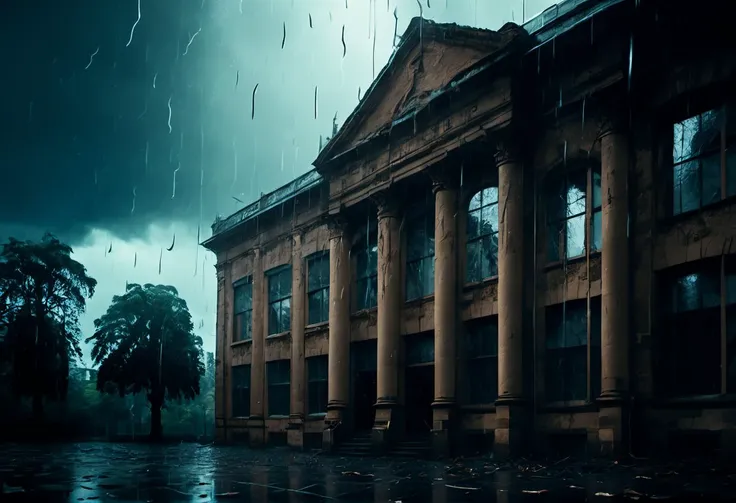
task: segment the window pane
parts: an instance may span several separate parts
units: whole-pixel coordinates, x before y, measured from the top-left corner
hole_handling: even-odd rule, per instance
[[[424,218],[416,219],[411,222],[407,234],[408,251],[407,256],[407,260],[415,260],[425,256],[426,252],[428,238],[426,234],[426,224]]]
[[[476,210],[478,211],[469,212],[467,222],[467,239],[472,239],[477,237],[481,235],[480,227],[481,215],[482,214],[481,210]]]
[[[591,251],[598,251],[602,250],[602,214],[601,210],[597,210],[592,214],[591,237]]]
[[[705,205],[721,200],[721,158],[720,151],[701,160],[702,178],[702,204]]]
[[[234,309],[236,313],[244,311],[251,308],[252,304],[252,284],[243,284],[234,288]]]
[[[587,179],[587,171],[583,170],[582,171],[578,171],[568,177],[568,184],[566,194],[566,217],[577,215],[585,212]]]
[[[281,298],[281,289],[280,274],[273,274],[268,276],[268,282],[269,302],[273,302]]]
[[[482,281],[481,265],[480,267],[481,260],[480,256],[482,247],[482,241],[477,240],[475,241],[471,241],[467,243],[466,248],[467,257],[466,272],[466,281],[470,283]]]
[[[484,206],[489,204],[498,203],[498,187],[489,187],[482,190],[482,203]]]
[[[406,300],[413,300],[421,297],[422,287],[421,261],[416,262],[411,262],[407,263],[406,282]]]
[[[434,338],[433,334],[419,334],[406,338],[406,364],[408,365],[434,362],[435,353],[434,352]]]
[[[311,291],[322,288],[329,285],[329,253],[320,253],[318,256],[310,258],[308,261],[308,290]]]
[[[715,110],[711,110],[697,116],[689,118],[674,126],[673,139],[673,158],[675,163],[695,157],[710,150],[717,149],[720,143],[722,121],[725,117],[721,108]]]
[[[318,290],[308,295],[308,324],[320,323],[321,321],[322,301],[323,290]]]
[[[357,282],[357,291],[356,306],[357,310],[369,309],[375,307],[377,304],[377,276],[373,276],[361,279]]]
[[[602,203],[601,194],[602,181],[601,180],[600,167],[598,167],[593,171],[592,188],[592,199],[593,209],[601,207]]]
[[[472,212],[474,210],[480,209],[482,205],[482,191],[481,191],[475,194],[471,199],[471,200],[469,204],[469,212]]]
[[[281,332],[280,328],[279,319],[279,303],[269,304],[268,332],[268,335],[276,334]]]
[[[497,267],[498,245],[497,240],[498,234],[493,234],[482,239],[481,269],[482,279],[490,278],[497,275]]]
[[[674,312],[684,312],[720,306],[720,287],[718,278],[712,276],[704,273],[697,273],[684,276],[676,279],[674,285]]]
[[[252,340],[252,312],[253,311],[249,310],[242,313],[242,329],[241,336],[242,340]]]
[[[250,365],[239,365],[232,367],[232,384],[231,388],[232,394],[232,417],[248,417],[250,408]]]
[[[280,332],[284,332],[290,330],[290,300],[288,297],[279,303],[280,309],[279,321],[280,325]]]
[[[561,260],[560,244],[562,236],[564,235],[564,221],[553,221],[547,225],[547,259],[552,262]]]
[[[566,256],[569,258],[579,256],[585,254],[585,213],[576,217],[572,217],[566,221]]]
[[[469,404],[491,404],[495,402],[498,397],[498,369],[496,357],[486,357],[482,358],[470,359],[468,362],[469,388]]]
[[[280,291],[281,297],[287,297],[291,295],[292,277],[292,272],[290,266],[285,268],[280,274]]]
[[[498,336],[497,317],[493,316],[480,322],[475,322],[467,326],[465,338],[466,342],[466,350],[468,358],[474,358],[490,356],[497,356],[498,352]]]
[[[673,210],[675,215],[694,210],[700,207],[700,197],[699,164],[696,160],[687,162],[674,166]]]

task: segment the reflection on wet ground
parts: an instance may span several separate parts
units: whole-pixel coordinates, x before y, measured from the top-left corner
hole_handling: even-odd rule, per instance
[[[173,446],[88,443],[69,445],[33,446],[10,445],[0,446],[0,501],[178,501],[309,502],[330,501],[411,503],[553,501],[736,501],[736,481],[729,467],[705,467],[696,463],[665,466],[600,462],[575,464],[565,461],[547,465],[534,463],[498,464],[488,458],[435,462],[397,460],[386,458],[358,459],[294,453],[286,449],[252,451],[244,447],[224,447],[184,444]]]

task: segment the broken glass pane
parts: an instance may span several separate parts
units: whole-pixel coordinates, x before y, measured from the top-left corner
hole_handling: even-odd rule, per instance
[[[673,162],[678,163],[696,157],[710,150],[719,149],[722,123],[724,116],[722,109],[709,111],[687,119],[674,125],[673,134]]]
[[[567,258],[576,257],[585,254],[585,213],[568,219],[566,223],[566,254]]]
[[[674,167],[674,182],[673,205],[673,211],[675,215],[694,210],[700,207],[700,202],[701,198],[700,189],[701,185],[699,181],[699,165],[698,161],[689,161],[675,166]]]

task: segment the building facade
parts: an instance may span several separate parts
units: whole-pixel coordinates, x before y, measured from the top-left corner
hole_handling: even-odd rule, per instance
[[[204,245],[217,253],[218,295],[216,426],[220,440],[333,448],[365,431],[377,450],[388,449],[405,439],[425,435],[439,454],[485,445],[501,455],[575,448],[594,454],[662,452],[691,447],[729,453],[736,449],[736,183],[736,59],[722,3],[708,1],[696,11],[680,0],[567,0],[521,26],[509,24],[494,32],[413,19],[394,55],[350,117],[319,154],[312,171],[213,226],[213,236]]]

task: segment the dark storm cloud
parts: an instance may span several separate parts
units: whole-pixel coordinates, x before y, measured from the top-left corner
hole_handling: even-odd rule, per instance
[[[150,223],[181,220],[196,228],[202,214],[203,234],[216,214],[237,210],[233,195],[246,202],[306,171],[316,155],[320,135],[329,135],[335,112],[342,121],[357,103],[358,86],[367,89],[373,76],[373,45],[377,46],[375,69],[380,70],[390,53],[394,29],[393,8],[398,5],[399,33],[419,10],[414,0],[391,0],[390,13],[382,0],[374,3],[382,19],[377,31],[378,45],[370,41],[370,1],[351,2],[347,11],[342,0],[141,0],[141,18],[130,35],[137,18],[137,0],[5,0],[0,3],[0,44],[2,133],[0,137],[0,240],[12,232],[50,230],[74,242],[84,237],[91,228],[107,229],[124,239],[140,234]],[[438,20],[498,28],[511,16],[510,8],[469,0],[457,1],[447,10],[434,4],[423,13]],[[528,11],[546,6],[547,0],[526,0]],[[314,88],[319,88],[319,114],[314,118]],[[252,92],[257,83],[254,114],[251,121]]]

